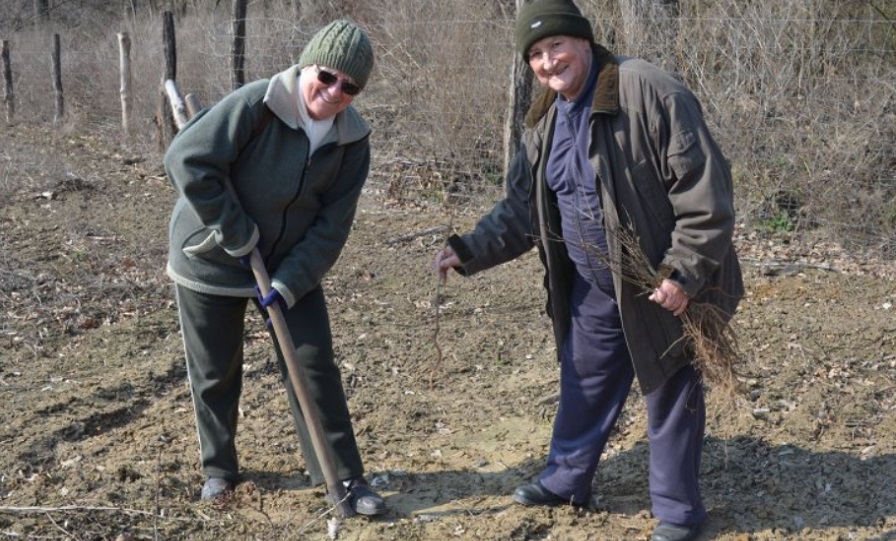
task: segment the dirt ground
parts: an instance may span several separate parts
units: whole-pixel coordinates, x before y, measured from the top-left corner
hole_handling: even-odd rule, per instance
[[[429,269],[445,232],[399,238],[442,225],[466,231],[482,208],[469,205],[453,212],[425,201],[381,169],[369,181],[350,241],[326,283],[338,357],[369,479],[386,496],[391,511],[383,517],[337,520],[324,501],[322,487],[309,487],[270,345],[258,320],[250,323],[238,446],[246,481],[223,503],[199,502],[198,452],[171,284],[164,273],[168,214],[175,196],[162,171],[158,155],[136,152],[115,141],[21,125],[0,129],[0,537],[8,539],[519,540],[645,540],[656,523],[649,510],[645,418],[640,396],[634,390],[595,478],[592,509],[532,509],[512,504],[508,494],[540,472],[555,410],[558,373],[535,253],[469,280],[454,276],[441,288]],[[711,395],[701,486],[711,516],[701,539],[744,540],[800,539],[893,541],[896,532],[896,264],[847,255],[835,245],[741,230],[737,237],[750,291],[736,318],[746,391],[733,412]]]

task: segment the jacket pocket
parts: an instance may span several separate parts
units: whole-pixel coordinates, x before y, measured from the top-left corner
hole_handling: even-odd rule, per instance
[[[698,142],[696,134],[691,131],[680,131],[671,137],[668,152],[668,163],[674,174],[677,179],[685,179],[694,171],[702,168],[706,160],[706,156]]]
[[[218,264],[232,264],[235,259],[224,251],[216,241],[214,232],[210,232],[206,228],[195,232],[186,238],[181,251],[186,255],[189,260],[201,260]]]
[[[671,203],[661,181],[656,175],[650,163],[646,159],[632,168],[632,181],[645,209],[658,225],[660,230],[669,231],[674,225],[675,218]]]
[[[206,254],[218,246],[215,240],[213,232],[209,232],[208,235],[197,244],[187,245],[183,246],[183,252],[190,258]]]

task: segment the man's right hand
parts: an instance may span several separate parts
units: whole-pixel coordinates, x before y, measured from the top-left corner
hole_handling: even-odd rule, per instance
[[[454,268],[458,268],[462,266],[461,262],[454,250],[450,246],[446,246],[436,255],[435,262],[435,269],[438,273],[442,281],[446,281],[447,277],[448,271]]]

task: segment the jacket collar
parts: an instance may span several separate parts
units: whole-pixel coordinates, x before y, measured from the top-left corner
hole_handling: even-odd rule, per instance
[[[615,115],[619,110],[619,63],[612,53],[601,45],[596,44],[592,46],[594,57],[601,67],[598,75],[592,105],[592,113],[601,113]],[[539,95],[528,110],[525,119],[526,128],[532,128],[545,116],[556,100],[557,93],[552,90],[545,90]]]

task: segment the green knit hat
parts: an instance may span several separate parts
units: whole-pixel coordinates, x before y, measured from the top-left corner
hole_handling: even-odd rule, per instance
[[[341,71],[351,77],[361,88],[365,87],[370,73],[374,64],[374,55],[372,45],[366,33],[358,26],[346,20],[342,19],[330,23],[316,33],[305,47],[300,57],[298,65],[302,68],[311,65],[318,65]]]
[[[546,37],[555,36],[569,36],[587,39],[594,43],[594,38],[591,23],[582,14],[578,7],[570,0],[528,0],[519,11],[516,24],[516,42],[518,51],[522,54],[525,60],[528,51],[532,44]]]

